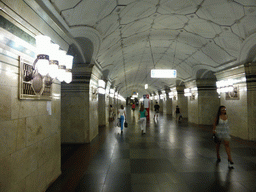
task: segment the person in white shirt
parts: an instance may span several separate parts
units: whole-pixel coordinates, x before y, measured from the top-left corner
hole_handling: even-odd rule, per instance
[[[121,105],[121,109],[118,110],[118,113],[120,117],[121,132],[121,134],[123,134],[124,120],[125,122],[126,115],[125,110],[123,105]]]

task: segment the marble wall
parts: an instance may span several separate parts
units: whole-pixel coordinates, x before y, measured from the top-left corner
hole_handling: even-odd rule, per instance
[[[191,97],[187,97],[188,101],[188,121],[195,124],[199,124],[198,109],[198,94],[196,94],[194,99],[191,99]]]
[[[72,72],[73,70],[73,80],[71,84],[62,84],[61,90],[62,94],[62,99],[61,106],[62,110],[61,117],[61,133],[62,143],[88,143],[92,141],[98,134],[99,120],[98,109],[99,95],[97,92],[98,80],[101,75],[100,71],[96,65],[90,65],[84,64],[82,65],[74,66]],[[106,100],[102,98],[103,102]],[[104,107],[103,112],[103,114],[105,109]],[[79,78],[75,77],[79,76]]]
[[[19,94],[19,55],[28,59],[33,60],[30,55],[20,52],[16,49],[0,42],[0,101],[1,105],[0,112],[0,183],[0,191],[8,192],[25,191],[45,191],[51,182],[52,182],[61,174],[60,131],[60,93],[60,83],[55,81],[52,85],[52,93],[54,96],[51,101],[35,100],[19,100],[18,96]],[[13,36],[8,32],[1,28],[1,35],[8,37]],[[11,39],[18,39],[15,35]],[[24,40],[19,39],[21,43]]]
[[[217,95],[216,89],[203,89],[203,90],[199,88],[198,99],[198,124],[207,125],[213,125],[214,120],[216,116],[218,110],[219,104],[218,93]]]
[[[89,131],[89,113],[88,115],[89,107],[89,84],[73,84],[67,85],[69,84],[62,84],[61,107],[61,143],[86,143],[90,141]]]
[[[170,96],[167,95],[166,106],[166,114],[171,115],[172,115],[172,99],[168,97]]]

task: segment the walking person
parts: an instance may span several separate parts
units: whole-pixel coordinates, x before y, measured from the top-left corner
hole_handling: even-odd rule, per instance
[[[135,103],[132,104],[133,115],[134,117],[135,106],[136,108]]]
[[[147,112],[143,105],[141,105],[139,112],[139,119],[142,136],[144,134],[146,134],[146,122]]]
[[[113,105],[110,105],[109,112],[109,120],[112,121],[114,120],[114,110],[112,106]]]
[[[158,119],[158,115],[160,107],[157,101],[155,105],[154,106],[155,114],[154,115],[154,120],[156,115]]]
[[[175,112],[176,114],[176,121],[180,120],[180,112],[181,114],[179,106],[177,104]]]
[[[120,118],[121,133],[122,134],[123,134],[124,120],[125,122],[126,115],[125,110],[123,105],[120,106],[122,107],[118,110],[118,114]]]
[[[223,143],[225,147],[226,152],[228,157],[228,160],[229,168],[233,168],[233,164],[234,164],[231,157],[230,142],[231,137],[230,136],[230,130],[228,122],[228,117],[226,111],[226,107],[224,106],[220,106],[218,110],[218,112],[213,125],[213,134],[215,134],[217,138],[216,144],[217,160],[218,164],[221,160],[219,152],[220,148],[220,144]]]

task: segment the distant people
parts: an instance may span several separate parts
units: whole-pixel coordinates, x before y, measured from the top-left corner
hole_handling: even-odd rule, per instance
[[[160,107],[157,101],[155,105],[154,106],[155,114],[154,115],[154,120],[156,115],[158,118],[158,115]]]
[[[121,133],[122,134],[123,134],[124,120],[125,122],[126,115],[125,110],[123,105],[120,106],[122,107],[118,110],[118,114],[120,118]]]
[[[175,110],[176,116],[176,121],[181,120],[181,118],[182,118],[180,114],[181,112],[179,106],[177,105]]]
[[[222,141],[225,147],[228,158],[228,163],[230,168],[233,168],[233,164],[234,164],[231,157],[231,152],[229,144],[231,138],[229,134],[230,132],[230,130],[228,122],[228,117],[226,111],[226,107],[224,106],[220,106],[218,110],[218,112],[213,125],[213,134],[215,134],[217,138],[216,146],[217,158],[217,160],[218,164],[221,160],[219,152],[220,148],[220,143],[221,145]]]
[[[132,105],[133,115],[134,115],[135,108],[136,106],[134,102]]]
[[[114,119],[114,110],[112,106],[113,105],[110,105],[109,112],[109,117],[110,121],[113,121]]]
[[[139,111],[139,119],[142,136],[144,134],[146,134],[146,119],[147,115],[148,115],[146,110],[142,104]]]

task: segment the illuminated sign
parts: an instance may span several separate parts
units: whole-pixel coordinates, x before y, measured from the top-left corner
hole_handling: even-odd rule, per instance
[[[151,78],[176,78],[177,74],[176,70],[160,69],[152,69],[151,72]]]

